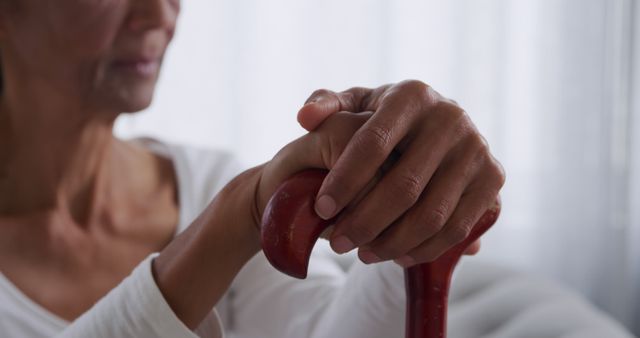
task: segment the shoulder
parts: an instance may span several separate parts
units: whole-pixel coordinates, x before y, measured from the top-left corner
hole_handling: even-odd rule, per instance
[[[210,185],[216,182],[226,183],[238,174],[244,167],[233,153],[228,150],[200,147],[158,140],[151,138],[137,138],[129,141],[142,145],[157,155],[166,157],[172,161],[175,167],[176,175],[180,178],[184,178],[197,183],[204,183]]]
[[[142,145],[158,155],[167,157],[173,163],[180,203],[181,214],[180,221],[181,227],[190,222],[201,213],[211,200],[225,185],[246,168],[233,153],[227,150],[199,147],[157,140],[150,138],[139,138],[131,141]]]

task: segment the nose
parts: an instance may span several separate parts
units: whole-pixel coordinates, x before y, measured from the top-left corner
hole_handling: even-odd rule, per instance
[[[176,21],[180,8],[180,0],[131,0],[131,9],[128,20],[128,27],[134,31],[141,31],[157,29],[166,29],[172,34],[175,28]]]

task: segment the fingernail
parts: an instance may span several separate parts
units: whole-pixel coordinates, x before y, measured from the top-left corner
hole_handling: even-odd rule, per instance
[[[407,255],[393,261],[397,264],[405,268],[409,267],[415,264],[415,260],[410,256]]]
[[[322,218],[326,220],[330,219],[334,214],[336,210],[336,203],[331,197],[327,195],[323,195],[316,201],[315,206],[316,213]]]
[[[350,251],[355,248],[354,244],[350,239],[343,235],[344,236],[339,236],[339,237],[332,241],[331,245],[335,252],[341,254]]]
[[[380,257],[370,251],[360,251],[359,255],[361,259],[364,263],[369,264],[376,263],[381,261]]]

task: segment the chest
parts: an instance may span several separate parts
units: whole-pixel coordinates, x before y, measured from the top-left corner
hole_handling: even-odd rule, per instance
[[[109,236],[105,235],[84,238],[78,246],[68,247],[59,243],[50,243],[35,247],[25,247],[17,252],[0,252],[0,269],[6,278],[25,296],[46,310],[68,321],[72,321],[90,308],[101,298],[120,283],[140,262],[150,254],[161,250],[172,239],[173,233],[169,232],[164,237],[157,233],[146,238]]]

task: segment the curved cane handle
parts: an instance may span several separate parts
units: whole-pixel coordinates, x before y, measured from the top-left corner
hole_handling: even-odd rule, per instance
[[[311,252],[321,233],[331,224],[333,220],[325,220],[317,216],[314,207],[315,197],[328,171],[317,169],[310,169],[298,173],[282,183],[268,202],[263,214],[261,230],[261,237],[263,252],[271,264],[280,271],[290,276],[302,279],[306,278],[308,265]]]

